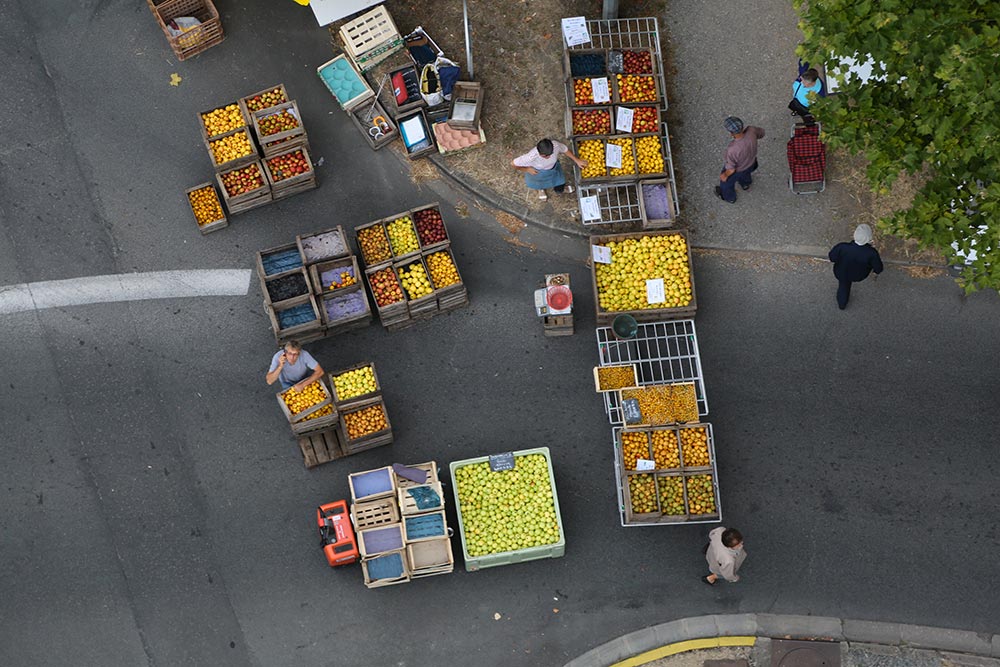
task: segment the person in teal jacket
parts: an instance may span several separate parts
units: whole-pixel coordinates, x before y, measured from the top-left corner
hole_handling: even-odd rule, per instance
[[[801,74],[800,79],[793,82],[793,96],[803,107],[808,108],[811,102],[809,93],[815,93],[815,95],[823,95],[823,84],[816,69],[810,68]]]

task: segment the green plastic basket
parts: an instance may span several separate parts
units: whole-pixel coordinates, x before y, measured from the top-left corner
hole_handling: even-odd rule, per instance
[[[541,559],[561,557],[565,554],[565,536],[554,477],[550,452],[547,447],[543,447],[516,451],[512,452],[515,458],[535,454],[542,454],[546,459],[558,528],[558,539],[555,543],[474,557],[469,554],[462,519],[462,510],[458,495],[458,485],[455,474],[456,470],[465,466],[489,461],[489,455],[451,462],[449,467],[458,521],[458,527],[466,570],[472,572],[485,568],[507,565]]]

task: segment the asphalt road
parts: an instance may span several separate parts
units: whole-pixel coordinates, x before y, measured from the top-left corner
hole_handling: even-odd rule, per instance
[[[191,62],[177,64],[141,3],[26,3],[0,5],[0,28],[7,60],[0,164],[0,276],[5,284],[133,271],[252,267],[253,252],[336,223],[349,227],[428,201],[442,200],[472,307],[392,335],[377,326],[309,346],[330,369],[375,360],[396,435],[395,444],[307,471],[262,375],[274,346],[255,284],[247,295],[95,305],[2,315],[4,368],[0,484],[0,665],[161,665],[557,665],[614,636],[669,619],[721,611],[773,611],[908,622],[997,632],[1000,604],[984,582],[997,564],[997,513],[996,294],[963,299],[948,279],[918,280],[896,270],[857,287],[847,312],[835,309],[835,283],[826,264],[764,253],[697,254],[698,332],[717,445],[726,522],[744,529],[750,556],[740,585],[710,589],[699,582],[705,526],[623,529],[618,524],[609,427],[589,379],[597,361],[585,245],[531,229],[521,234],[537,251],[508,242],[496,220],[475,208],[463,219],[447,203],[467,199],[438,182],[414,185],[396,156],[371,153],[312,73],[330,52],[309,11],[290,2],[223,5],[227,41]],[[348,495],[347,473],[397,462],[448,461],[500,450],[541,445],[552,448],[567,543],[565,558],[435,578],[369,592],[357,567],[331,572],[317,547],[313,515],[316,504]],[[281,80],[300,103],[319,168],[320,189],[234,218],[229,229],[204,237],[195,230],[181,192],[211,176],[194,113]],[[544,272],[570,271],[580,316],[572,339],[545,339],[530,307],[531,291]],[[173,71],[184,77],[180,87],[167,85]]]

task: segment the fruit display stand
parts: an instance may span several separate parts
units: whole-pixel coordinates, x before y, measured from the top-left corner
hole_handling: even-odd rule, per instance
[[[660,171],[670,183],[674,218],[679,212],[676,185],[667,128],[663,120],[667,106],[657,18],[652,17],[630,19],[590,20],[586,22],[591,42],[564,47],[564,72],[567,98],[566,133],[569,137],[600,132],[597,126],[583,127],[581,114],[576,114],[576,128],[574,128],[574,111],[585,111],[586,96],[579,99],[573,85],[574,80],[608,77],[611,101],[604,107],[614,114],[600,125],[609,134],[616,133],[617,107],[656,107],[659,122],[657,126],[660,137],[663,166]],[[583,225],[644,222],[644,211],[640,205],[638,179],[651,177],[639,169],[635,179],[629,179],[592,176],[578,181],[577,196],[580,201],[596,198],[596,214],[583,217]],[[628,87],[618,81],[618,75],[644,77],[644,82],[655,91],[652,101],[641,101],[630,95]],[[614,53],[622,53],[620,63]]]
[[[172,0],[160,1],[148,0],[148,4],[176,57],[181,61],[191,58],[224,41],[224,34],[219,14],[211,0]],[[181,17],[196,18],[200,23],[178,35],[172,34],[169,23]]]
[[[599,247],[610,248],[611,262],[593,261],[591,273],[597,321],[598,325],[609,325],[618,315],[627,315],[639,322],[646,322],[693,317],[697,307],[691,249],[683,231],[651,231],[589,237],[593,254]],[[651,302],[656,293],[654,280],[662,280],[659,302]]]
[[[213,183],[207,182],[188,189],[185,193],[195,221],[201,233],[206,234],[228,226],[228,220],[224,214],[218,194]]]
[[[306,147],[299,147],[286,150],[265,158],[263,162],[267,180],[271,188],[273,200],[279,200],[317,187],[315,171]]]
[[[549,448],[543,447],[510,452],[510,460],[502,463],[495,457],[485,456],[452,462],[449,467],[456,504],[461,542],[466,570],[472,572],[482,569],[546,558],[562,557],[565,552],[565,540]]]
[[[700,523],[719,523],[723,518],[712,427],[708,422],[672,427],[654,428],[631,432],[613,428],[613,440],[617,490],[622,526],[670,525]]]
[[[611,327],[599,327],[596,332],[599,357],[599,372],[608,368],[632,367],[637,387],[670,383],[694,383],[698,416],[706,416],[709,410],[704,384],[696,330],[694,321],[689,319],[643,324],[638,324],[635,335],[625,339],[619,338]],[[628,386],[629,378],[610,383],[607,389],[601,391],[609,421],[613,425],[623,425],[625,421],[620,402],[619,390]]]
[[[365,586],[371,588],[407,582],[415,579],[449,573],[455,568],[450,539],[453,531],[448,527],[445,511],[445,497],[438,478],[437,463],[432,461],[408,466],[397,465],[351,474],[348,478],[352,496],[351,517],[358,535]],[[406,507],[399,506],[401,498]],[[432,488],[432,492],[418,491]]]

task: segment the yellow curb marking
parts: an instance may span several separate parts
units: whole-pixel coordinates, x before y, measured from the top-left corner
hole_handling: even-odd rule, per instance
[[[703,638],[678,642],[645,652],[614,664],[610,667],[638,667],[658,659],[684,652],[703,649],[731,646],[755,646],[756,636],[731,636],[729,637]]]

